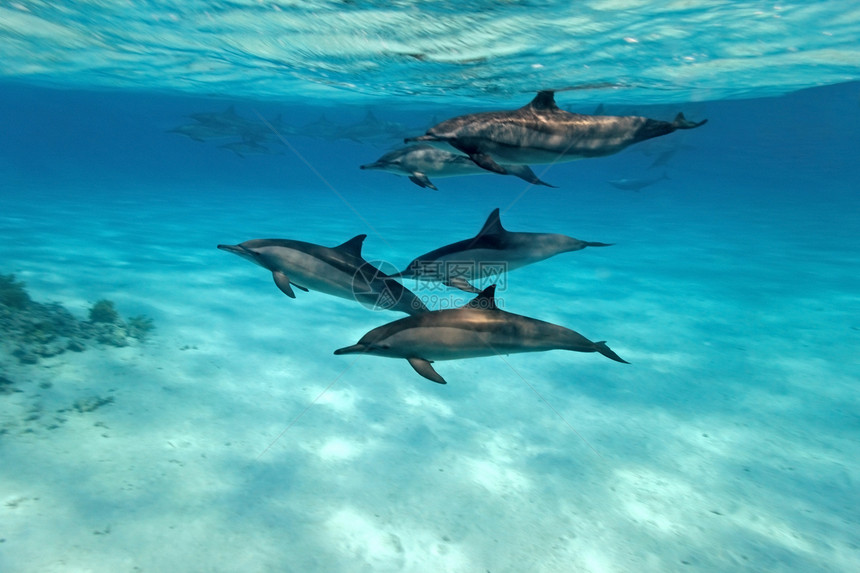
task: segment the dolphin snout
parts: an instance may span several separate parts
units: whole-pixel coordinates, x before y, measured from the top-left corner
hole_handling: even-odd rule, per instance
[[[367,346],[363,344],[357,344],[335,350],[333,354],[337,355],[349,354],[363,352],[367,351]]]
[[[247,250],[239,245],[232,245],[218,244],[217,247],[218,249],[240,255],[245,253]]]

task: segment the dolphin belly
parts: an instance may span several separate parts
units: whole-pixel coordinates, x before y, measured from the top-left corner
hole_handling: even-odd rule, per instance
[[[269,258],[266,262],[270,264],[267,268],[280,270],[289,278],[290,282],[305,288],[354,301],[353,280],[354,274],[345,272],[321,259],[303,252],[291,249],[286,257],[280,252],[275,259]],[[266,256],[265,248],[259,250]]]
[[[463,328],[444,326],[424,326],[404,330],[393,335],[384,342],[391,349],[392,353],[404,358],[419,357],[428,360],[439,361],[491,356],[504,352],[499,352],[493,342],[492,333],[471,330]]]

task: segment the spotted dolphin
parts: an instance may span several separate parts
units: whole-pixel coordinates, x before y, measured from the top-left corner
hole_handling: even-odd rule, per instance
[[[359,302],[374,309],[394,310],[411,314],[417,314],[428,310],[421,300],[408,289],[366,261],[361,254],[362,244],[367,235],[361,234],[336,247],[331,248],[311,243],[285,239],[254,239],[235,245],[218,244],[219,249],[236,254],[272,272],[275,284],[288,297],[295,298],[293,287],[306,291],[312,290]]]
[[[406,142],[424,142],[449,145],[469,156],[479,166],[490,171],[503,174],[507,173],[503,164],[548,164],[611,155],[635,143],[668,134],[680,129],[691,129],[703,125],[707,120],[696,122],[688,121],[681,112],[670,122],[635,116],[584,115],[564,111],[556,105],[553,91],[541,91],[530,103],[516,110],[487,112],[459,116],[442,122],[430,128],[422,137],[406,138]]]
[[[491,277],[564,253],[583,249],[587,247],[604,247],[612,244],[585,241],[559,234],[524,232],[512,232],[505,229],[500,220],[500,212],[497,207],[492,212],[481,229],[475,237],[444,246],[416,258],[402,271],[392,276],[399,278],[413,278],[419,280],[437,282],[469,292],[480,292],[468,281]]]
[[[472,300],[460,308],[432,311],[394,321],[371,330],[354,345],[335,350],[334,354],[339,355],[356,353],[406,359],[418,374],[434,382],[445,384],[445,380],[436,372],[431,363],[435,360],[449,360],[525,352],[533,352],[560,349],[582,352],[597,352],[617,362],[627,363],[606,345],[605,341],[593,342],[576,332],[561,326],[501,310],[496,306],[494,297],[495,285],[491,285]]]
[[[427,144],[420,144],[405,147],[386,153],[375,162],[359,166],[363,170],[380,170],[407,176],[412,182],[421,187],[437,190],[436,186],[430,181],[430,176],[438,178],[486,173],[486,171],[475,164],[471,159],[464,155],[437,148]],[[533,184],[555,187],[539,179],[528,165],[503,165],[506,172]]]

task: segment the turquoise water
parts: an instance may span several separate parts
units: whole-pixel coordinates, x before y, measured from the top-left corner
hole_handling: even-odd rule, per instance
[[[848,572],[860,569],[858,373],[860,369],[860,242],[857,151],[860,128],[860,9],[856,3],[618,2],[581,3],[229,2],[78,3],[71,7],[30,2],[0,4],[0,276],[23,282],[33,303],[22,310],[4,297],[0,323],[0,571],[493,571],[784,571]],[[445,386],[420,378],[404,360],[332,353],[401,315],[315,292],[283,296],[265,271],[215,246],[274,236],[333,246],[365,233],[364,258],[400,269],[421,253],[475,235],[495,207],[511,231],[559,233],[614,245],[566,253],[510,273],[498,286],[497,299],[508,311],[560,324],[607,344],[630,364],[563,350],[436,362]],[[436,192],[393,174],[359,169],[435,123],[461,113],[520,107],[539,89],[575,87],[555,95],[560,107],[581,113],[636,114],[670,121],[678,111],[707,125],[644,142],[610,157],[531,167],[555,189],[492,174],[435,179]],[[200,123],[189,114],[222,114],[231,106],[254,137],[225,133],[198,142],[172,129]],[[433,309],[461,303],[471,295],[407,282]],[[89,310],[101,299],[112,300],[124,326],[94,323]],[[139,337],[129,326],[136,315],[150,318],[155,328]],[[618,178],[654,181],[638,191],[615,188]]]

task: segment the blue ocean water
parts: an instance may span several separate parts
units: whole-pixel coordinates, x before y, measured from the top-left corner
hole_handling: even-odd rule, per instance
[[[852,2],[778,3],[594,1],[581,3],[182,2],[54,4],[18,2],[0,5],[0,211],[1,277],[24,283],[32,302],[59,304],[69,314],[33,315],[2,298],[0,357],[0,571],[716,571],[856,571],[860,566],[858,522],[860,267],[858,6]],[[436,362],[445,386],[421,379],[403,359],[332,355],[373,328],[402,316],[315,292],[285,298],[265,271],[215,246],[275,236],[333,246],[365,233],[364,258],[401,269],[418,254],[473,236],[495,207],[509,230],[560,233],[613,246],[566,253],[505,275],[496,296],[506,310],[573,328],[593,340],[604,340],[630,364],[563,350]],[[464,113],[520,107],[539,89],[569,88],[555,96],[565,110],[672,119],[678,111],[707,125],[637,144],[611,157],[531,167],[555,189],[492,174],[432,179],[439,190],[423,189],[397,174],[358,169],[445,118]],[[143,314],[155,327],[143,338],[82,335],[97,301],[111,300],[124,321]],[[257,135],[188,138],[175,128],[203,123],[190,114],[224,114],[231,108]],[[472,295],[406,282],[434,308],[462,303]],[[655,181],[638,191],[613,187],[619,178]],[[83,348],[50,351],[75,339]]]

